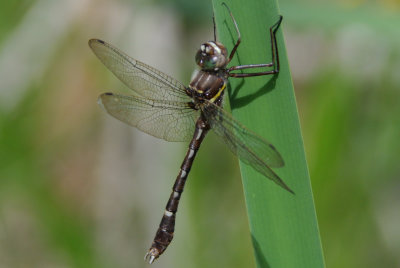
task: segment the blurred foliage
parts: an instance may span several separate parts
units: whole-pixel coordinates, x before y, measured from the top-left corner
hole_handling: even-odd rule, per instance
[[[205,23],[209,24],[211,20],[212,16],[212,6],[208,2],[204,1],[197,1],[175,0],[154,0],[154,3],[158,5],[171,7],[174,10],[181,16],[183,20],[182,23],[186,30],[192,31],[197,25]]]
[[[52,179],[56,157],[61,157],[63,145],[41,140],[47,135],[41,135],[43,130],[37,127],[45,125],[48,118],[40,116],[40,107],[45,104],[40,99],[41,91],[36,87],[32,87],[13,112],[1,114],[0,121],[0,175],[1,201],[2,242],[0,246],[2,250],[1,267],[38,267],[52,264],[53,258],[57,256],[60,248],[67,254],[66,259],[74,267],[93,267],[93,253],[91,249],[91,233],[85,224],[79,217],[79,211],[75,210],[70,211],[60,198],[58,190],[54,183],[59,183]]]
[[[112,161],[103,161],[107,141],[128,151],[125,141],[118,138],[116,126],[111,139],[106,139],[104,115],[96,106],[96,98],[101,89],[120,86],[96,60],[87,47],[87,40],[96,33],[113,34],[117,38],[130,24],[124,18],[132,12],[140,13],[142,8],[170,5],[164,12],[172,12],[182,29],[192,29],[179,35],[182,48],[180,57],[184,75],[192,64],[195,47],[185,48],[201,37],[207,40],[212,36],[211,3],[197,1],[154,1],[148,4],[124,1],[88,1],[69,1],[78,14],[60,38],[43,74],[30,79],[11,109],[0,107],[0,267],[145,267],[142,258],[152,238],[174,177],[139,177],[133,166],[156,172],[158,166],[171,164],[171,175],[177,172],[184,148],[176,153],[155,153],[165,158],[165,163],[141,162],[127,153]],[[399,267],[400,233],[399,197],[400,183],[400,169],[398,162],[400,123],[400,97],[399,4],[394,1],[343,1],[338,4],[326,0],[327,7],[311,2],[298,3],[286,0],[280,3],[285,18],[284,29],[288,43],[293,49],[289,54],[295,86],[326,262],[328,267]],[[169,267],[253,267],[254,262],[236,159],[210,135],[200,151],[183,198],[178,218],[176,237],[170,248],[154,266]],[[6,53],[3,48],[31,8],[39,3],[43,6],[52,1],[0,1],[0,55]],[[110,192],[124,175],[112,168],[125,160],[127,164],[127,178],[135,187],[128,187],[105,200],[99,188]],[[50,42],[44,33],[26,33],[27,38],[40,38],[44,45]],[[121,205],[132,196],[138,196],[136,208]],[[8,73],[5,77],[23,80],[19,73]],[[108,168],[115,172],[103,180],[99,179]],[[0,80],[0,94],[9,93],[3,84]],[[49,15],[44,9],[43,16],[60,16],[64,10]],[[12,44],[25,52],[24,44]],[[112,205],[105,206],[107,199]]]
[[[19,21],[34,2],[33,0],[21,0],[19,1],[4,1],[1,3],[0,14],[0,42],[2,42],[4,38],[6,38],[8,34],[12,32],[13,28],[17,25]]]
[[[397,267],[393,252],[388,251],[386,242],[383,237],[376,218],[380,213],[375,211],[379,196],[386,195],[391,187],[399,188],[399,168],[396,164],[396,152],[400,151],[400,143],[398,139],[398,119],[392,116],[400,112],[399,106],[390,104],[400,97],[397,85],[387,85],[380,89],[368,86],[368,82],[362,81],[355,82],[352,77],[346,77],[345,74],[334,71],[322,74],[311,81],[304,90],[303,101],[299,106],[303,108],[304,119],[303,129],[308,151],[310,172],[313,180],[313,186],[323,245],[328,267]]]

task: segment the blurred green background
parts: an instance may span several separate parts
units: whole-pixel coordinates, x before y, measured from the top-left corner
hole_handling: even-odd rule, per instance
[[[95,57],[86,44],[89,38],[97,37],[112,43],[130,55],[188,83],[194,64],[194,53],[202,41],[213,39],[211,2],[174,0],[164,1],[20,0],[0,2],[0,267],[146,267],[143,257],[153,238],[187,145],[160,141],[129,127],[105,114],[97,105],[96,99],[101,92],[125,88]],[[327,267],[400,267],[400,60],[400,3],[394,0],[376,1],[303,1],[283,0],[279,3],[284,19],[283,27],[295,87],[323,246]],[[202,147],[196,160],[183,197],[177,220],[177,230],[173,243],[154,267],[254,267],[254,262],[237,160],[213,135],[209,135]]]

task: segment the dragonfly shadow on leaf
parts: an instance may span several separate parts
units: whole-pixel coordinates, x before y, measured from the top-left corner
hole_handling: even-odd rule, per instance
[[[276,81],[279,75],[279,73],[273,76],[264,86],[260,88],[255,92],[238,98],[237,96],[239,92],[244,85],[245,81],[243,79],[238,86],[237,85],[233,91],[232,92],[232,87],[229,92],[231,110],[237,109],[247,105],[259,97],[263,95],[268,93],[274,89],[276,85]]]

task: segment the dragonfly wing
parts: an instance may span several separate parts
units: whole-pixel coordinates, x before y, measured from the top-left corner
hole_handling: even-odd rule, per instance
[[[163,139],[167,141],[187,141],[191,139],[195,129],[195,123],[198,116],[199,112],[190,108],[189,103],[164,100],[156,100],[135,96],[129,96],[111,93],[105,93],[100,95],[98,101],[99,105],[111,115],[125,123],[136,127],[142,131],[155,137]]]
[[[91,39],[89,42],[89,46],[104,65],[117,76],[120,80],[137,94],[143,97],[153,99],[177,101],[190,101],[190,97],[186,93],[186,88],[183,84],[166,74],[156,69],[130,57],[115,47],[99,39]]]
[[[284,162],[281,156],[274,146],[253,132],[249,130],[236,120],[227,112],[220,107],[212,103],[208,102],[202,106],[202,112],[210,125],[212,130],[225,142],[233,153],[237,154],[242,161],[251,166],[256,170],[282,187],[292,193],[294,193],[270,167],[282,167]]]

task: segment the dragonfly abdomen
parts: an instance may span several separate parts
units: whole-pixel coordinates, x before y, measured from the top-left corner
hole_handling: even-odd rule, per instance
[[[206,134],[210,128],[201,117],[197,121],[195,131],[187,152],[180,169],[180,171],[177,177],[165,210],[151,247],[146,255],[150,263],[151,263],[163,253],[173,239],[176,214],[182,192],[183,192],[186,180],[191,169],[192,164],[199,148]]]

